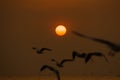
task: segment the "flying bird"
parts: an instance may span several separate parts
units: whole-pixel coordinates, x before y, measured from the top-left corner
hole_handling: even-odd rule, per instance
[[[101,56],[102,57],[103,56],[108,63],[108,59],[105,57],[106,56],[99,52],[91,52],[93,53],[89,53],[85,59],[85,63],[87,63],[91,58],[92,60],[92,56]]]
[[[110,48],[110,50],[109,55],[114,56],[115,54],[115,52],[120,52],[120,44],[116,44],[106,40],[96,38],[87,36],[82,34],[75,31],[72,31],[72,33],[78,36],[88,39],[98,42],[104,44]]]
[[[62,65],[66,62],[70,62],[74,60],[72,59],[63,59],[60,63],[54,59],[50,60],[56,63],[56,65],[60,68],[64,66]]]
[[[47,68],[52,71],[56,74],[58,80],[60,80],[60,74],[58,70],[51,66],[47,65],[43,65],[40,70],[41,71],[45,70]]]
[[[73,51],[73,55],[72,53],[73,57],[74,60],[76,57],[84,58],[85,60],[88,54],[84,53],[79,53],[75,51]],[[92,61],[94,60],[92,59],[91,59]]]
[[[73,51],[72,54],[72,59],[65,59],[61,60],[61,62],[56,61],[55,59],[51,59],[51,61],[55,62],[57,66],[61,68],[62,66],[63,68],[63,64],[67,62],[73,62],[74,61],[76,57],[84,58],[85,59],[87,55],[88,54],[83,53],[79,53],[75,51]]]
[[[31,49],[36,50],[37,53],[40,54],[41,54],[45,51],[52,51],[52,49],[46,48],[44,48],[38,49],[34,47]]]
[[[79,53],[75,51],[73,51],[72,54],[72,58],[75,59],[76,57],[85,58],[86,58],[87,54],[85,53]]]

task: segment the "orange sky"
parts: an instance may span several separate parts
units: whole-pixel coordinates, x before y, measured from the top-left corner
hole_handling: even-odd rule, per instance
[[[0,25],[1,26],[0,33],[1,38],[0,43],[0,49],[1,47],[0,54],[0,74],[3,75],[7,75],[28,74],[41,74],[43,73],[39,73],[39,68],[44,64],[50,64],[54,66],[56,66],[49,59],[54,58],[60,60],[63,58],[71,58],[71,53],[74,49],[75,50],[79,52],[84,52],[101,51],[105,54],[109,51],[106,47],[97,43],[77,37],[70,33],[71,30],[75,30],[84,34],[108,40],[116,43],[120,43],[120,37],[119,39],[120,29],[120,9],[119,11],[120,4],[119,6],[120,1],[118,0],[18,0],[2,0],[1,11],[1,17],[2,21]],[[66,67],[62,70],[60,71],[64,74],[92,74],[90,73],[97,74],[104,74],[102,75],[110,74],[115,75],[120,73],[120,69],[117,69],[120,67],[119,62],[120,57],[118,56],[117,56],[113,58],[106,56],[109,58],[110,62],[109,64],[105,62],[103,58],[94,58],[94,62],[90,62],[89,64],[85,64],[82,59],[77,59],[75,63],[66,64]],[[67,34],[63,37],[59,37],[55,35],[54,29],[58,24],[62,24],[66,26],[68,30]],[[32,49],[32,46],[40,47],[49,47],[53,49],[53,52],[40,55],[36,54]],[[69,70],[74,69],[75,71],[71,71]],[[104,71],[101,70],[104,69]]]

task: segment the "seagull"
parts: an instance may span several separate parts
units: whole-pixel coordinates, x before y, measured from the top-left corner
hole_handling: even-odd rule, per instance
[[[85,60],[85,64],[86,63],[93,57],[91,56],[101,56],[102,57],[103,56],[108,63],[108,59],[105,57],[106,56],[99,52],[92,52],[88,54]]]
[[[73,57],[74,60],[76,57],[84,58],[85,60],[88,54],[84,53],[79,53],[75,51],[73,51],[73,55],[72,53]],[[94,60],[92,59],[91,59],[92,61]]]
[[[72,54],[72,58],[75,59],[76,57],[85,58],[86,58],[87,54],[85,53],[79,53],[75,51],[73,51]]]
[[[45,51],[52,51],[52,49],[46,48],[44,48],[38,49],[34,47],[32,48],[34,51],[35,49],[38,54],[41,54]],[[36,49],[37,49],[38,50],[36,50]]]
[[[120,52],[120,44],[116,44],[106,40],[95,38],[84,35],[75,31],[72,31],[72,33],[78,36],[88,39],[98,42],[104,44],[110,48],[109,55],[114,56],[115,54],[115,52]]]
[[[47,65],[43,65],[40,70],[41,71],[45,70],[47,68],[52,71],[56,74],[58,80],[60,80],[60,74],[58,70],[51,66]]]
[[[62,65],[66,62],[70,62],[74,60],[72,59],[63,59],[60,63],[55,60],[56,59],[52,59],[50,60],[56,63],[56,65],[60,68],[64,66]]]
[[[56,63],[56,65],[60,68],[64,66],[62,65],[66,62],[73,62],[74,61],[76,57],[85,58],[86,58],[87,54],[83,53],[81,53],[81,54],[75,51],[73,51],[72,54],[72,59],[64,59],[60,62],[56,61],[55,59],[51,59],[51,61]]]

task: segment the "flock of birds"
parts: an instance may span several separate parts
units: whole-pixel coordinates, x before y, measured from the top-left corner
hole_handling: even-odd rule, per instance
[[[92,60],[92,56],[95,56],[104,57],[104,58],[108,63],[109,61],[108,60],[103,53],[99,52],[95,51],[97,52],[85,53],[80,53],[76,51],[73,51],[72,54],[72,58],[70,59],[65,59],[61,60],[61,62],[56,61],[58,60],[52,59],[50,60],[55,63],[58,68],[60,68],[64,67],[64,63],[68,62],[72,62],[73,61],[78,57],[79,58],[83,58],[84,59],[86,64],[91,60]],[[87,36],[82,34],[75,31],[72,31],[73,34],[80,37],[88,39],[94,41],[101,43],[107,46],[110,50],[108,53],[108,55],[113,56],[114,56],[116,52],[120,52],[120,45],[116,44],[106,40],[96,38]],[[40,70],[41,71],[42,71],[46,69],[48,69],[52,71],[56,74],[58,80],[60,80],[60,75],[59,70],[58,70],[51,66],[47,65],[43,65]],[[40,54],[44,54],[45,51],[52,51],[52,49],[48,48],[44,48],[38,49],[34,47],[32,49],[36,51],[36,53]]]

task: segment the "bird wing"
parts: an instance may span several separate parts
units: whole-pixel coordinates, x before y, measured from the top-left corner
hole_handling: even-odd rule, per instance
[[[73,51],[72,54],[72,60],[73,58],[73,61],[78,53],[75,51]]]
[[[72,56],[73,60],[74,59],[77,57],[75,56],[79,57],[84,58],[88,55],[84,53],[79,53],[75,51],[73,51]]]
[[[111,47],[111,46],[115,46],[115,44],[111,42],[101,39],[93,38],[91,38],[91,40],[95,40],[94,41],[102,43],[107,45]]]
[[[60,64],[62,65],[66,62],[70,62],[75,60],[73,59],[65,59],[61,61]]]
[[[44,50],[51,51],[53,50],[48,48],[43,48],[40,50]]]
[[[75,31],[72,31],[72,33],[78,36],[86,38],[90,38],[87,36],[82,34]]]
[[[40,54],[42,53],[41,50],[36,50],[37,53]]]
[[[58,79],[59,80],[60,80],[60,75],[58,70],[50,66],[46,65],[45,65],[39,70],[42,71],[47,68],[55,73]]]
[[[42,71],[47,68],[47,65],[43,65],[45,66],[41,67],[40,71]]]
[[[84,35],[75,31],[72,31],[72,33],[78,36],[89,39],[96,41],[101,43],[106,44],[110,46],[114,46],[115,44],[106,40],[95,38]]]
[[[85,58],[87,54],[83,53],[81,54],[77,54],[77,57]]]
[[[46,50],[48,51],[52,51],[52,49],[46,48],[42,48],[39,50],[37,50],[37,53],[41,53]]]
[[[109,62],[107,58],[105,57],[106,56],[99,52],[94,52],[89,54],[91,54],[91,56],[95,55],[96,56],[103,56],[107,62]]]
[[[88,54],[85,59],[85,63],[86,63],[91,59],[92,55],[93,54]]]
[[[58,79],[59,80],[60,80],[60,74],[58,70],[55,70],[55,73]]]

